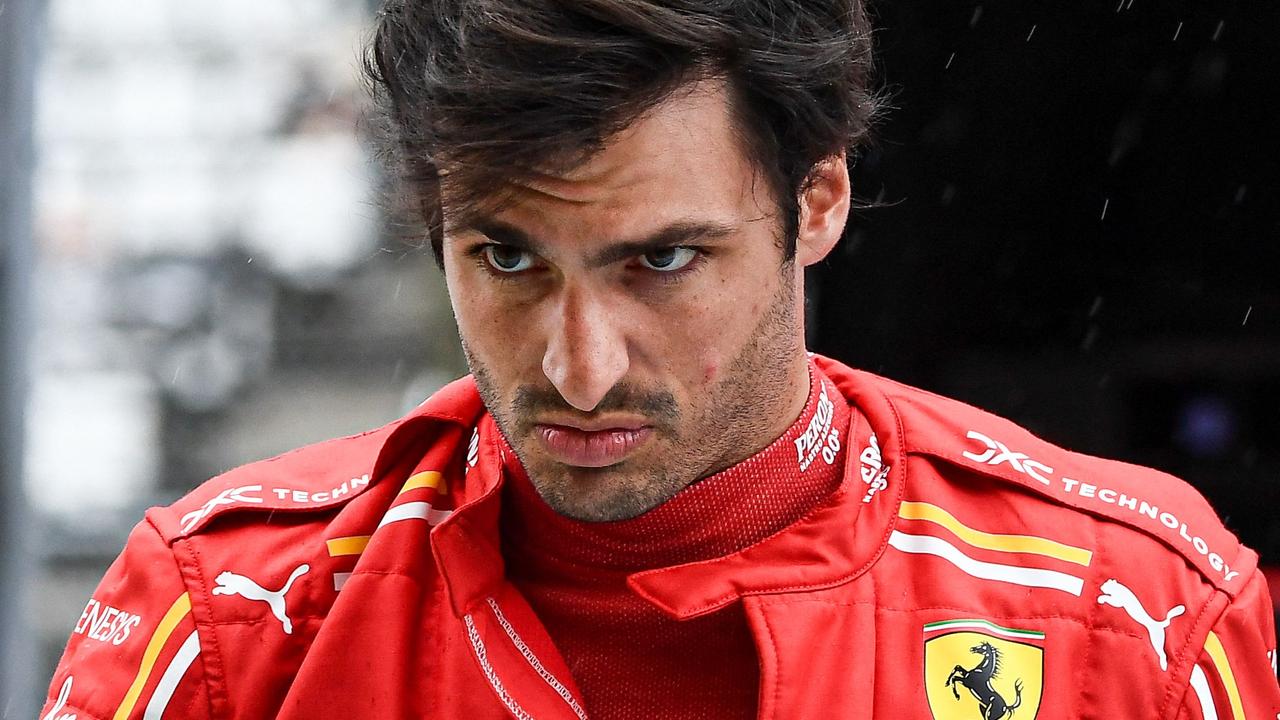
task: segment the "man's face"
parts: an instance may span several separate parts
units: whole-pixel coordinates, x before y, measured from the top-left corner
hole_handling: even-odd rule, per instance
[[[545,176],[515,188],[515,198],[492,215],[447,230],[443,247],[446,277],[464,348],[484,401],[542,497],[562,515],[599,522],[634,517],[664,502],[687,485],[753,454],[782,433],[801,411],[808,391],[798,264],[784,262],[777,205],[738,143],[725,94],[718,86],[704,85],[675,95],[624,131],[588,162],[563,176]]]

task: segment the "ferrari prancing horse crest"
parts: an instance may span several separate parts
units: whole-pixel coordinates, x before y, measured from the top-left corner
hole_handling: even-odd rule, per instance
[[[1043,632],[1005,628],[980,619],[959,619],[931,623],[924,626],[924,679],[927,698],[934,720],[1033,720],[1037,715],[1043,691]]]

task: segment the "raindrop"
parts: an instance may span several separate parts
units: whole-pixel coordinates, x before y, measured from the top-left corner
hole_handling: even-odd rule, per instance
[[[1251,313],[1252,309],[1252,305],[1250,305],[1247,310],[1242,321],[1241,325],[1243,326],[1247,323]]]
[[[1238,187],[1238,188],[1235,194],[1234,199],[1234,204],[1238,205],[1242,203],[1246,197],[1247,189],[1247,185],[1243,184]]]
[[[955,57],[956,53],[952,52],[949,57],[944,68],[945,69],[949,69]]]
[[[1091,318],[1096,316],[1101,309],[1104,301],[1103,296],[1099,295],[1094,299],[1087,316]]]
[[[1092,350],[1098,339],[1100,331],[1098,325],[1091,325],[1087,331],[1081,343],[1081,350],[1084,352],[1088,352]]]
[[[1125,0],[1120,0],[1115,11],[1117,13],[1119,13],[1124,7]]]
[[[942,205],[946,206],[950,204],[954,198],[956,191],[955,184],[948,183],[944,188],[940,200]]]
[[[254,258],[251,256],[247,258],[246,264],[252,264]]]
[[[1207,97],[1220,92],[1227,72],[1227,60],[1219,53],[1202,54],[1194,62],[1188,77],[1187,89],[1194,94]]]
[[[983,9],[983,5],[979,5],[975,7],[969,23],[969,28],[974,28],[979,21],[982,15]]]
[[[1211,41],[1216,42],[1219,38],[1224,27],[1225,21],[1220,19],[1215,28],[1214,32],[1212,36]]]
[[[1128,2],[1126,6],[1126,10],[1131,9],[1132,9],[1133,4],[1134,0],[1128,0]]]
[[[1105,198],[1104,203],[1101,214],[1100,221],[1105,220],[1105,218],[1109,204],[1109,198]]]
[[[1026,42],[1029,42],[1036,30],[1037,26],[1036,24],[1033,24],[1029,33],[1026,39]]]
[[[1108,165],[1114,167],[1138,144],[1142,135],[1141,118],[1135,115],[1129,115],[1121,120],[1117,126],[1113,138],[1111,152],[1108,158]]]
[[[1176,42],[1177,41],[1184,23],[1180,21],[1177,27],[1173,36],[1172,41]]]
[[[393,296],[393,300],[398,301],[401,293],[402,286],[403,280],[397,280]]]
[[[864,242],[866,238],[866,234],[860,229],[852,232],[844,243],[844,251],[847,256],[853,257],[859,248]]]

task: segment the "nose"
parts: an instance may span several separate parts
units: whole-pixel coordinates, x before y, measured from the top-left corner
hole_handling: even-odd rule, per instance
[[[630,367],[626,338],[616,311],[610,311],[609,304],[583,291],[570,290],[565,292],[555,314],[542,366],[545,374],[565,400],[576,409],[586,412],[595,409],[611,388],[624,377]]]

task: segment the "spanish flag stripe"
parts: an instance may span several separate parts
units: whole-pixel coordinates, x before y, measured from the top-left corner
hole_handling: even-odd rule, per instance
[[[398,494],[403,494],[415,489],[426,488],[436,489],[441,494],[447,494],[447,486],[442,473],[435,471],[423,471],[410,476]]]
[[[1228,696],[1232,712],[1233,720],[1245,720],[1245,716],[1241,696],[1223,645],[1217,635],[1210,630],[1206,639],[1205,648],[1213,663],[1220,677]]]
[[[189,614],[191,607],[189,594],[183,593],[173,604],[162,618],[144,650],[143,657],[137,674],[120,705],[113,716],[113,720],[126,720],[132,712],[162,650],[178,624]]]
[[[994,551],[1035,554],[1089,567],[1092,557],[1091,551],[1035,536],[987,533],[968,527],[941,507],[923,502],[903,501],[898,515],[904,519],[928,521],[946,528],[958,537],[974,547]]]
[[[326,540],[326,545],[328,553],[331,557],[355,555],[359,555],[363,553],[367,546],[370,540],[370,536],[355,536],[334,538]]]
[[[181,646],[173,659],[163,673],[144,711],[143,720],[162,720],[165,712],[178,686],[200,653],[199,637],[197,631],[193,630]]]
[[[1202,720],[1219,720],[1216,706],[1205,674],[1199,663],[1197,665],[1193,665],[1190,677],[1190,684],[1201,710]]]

